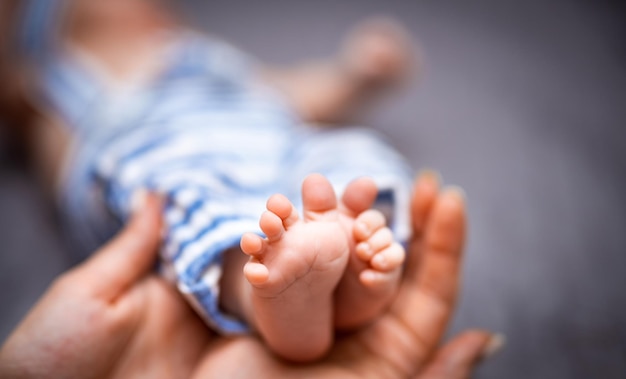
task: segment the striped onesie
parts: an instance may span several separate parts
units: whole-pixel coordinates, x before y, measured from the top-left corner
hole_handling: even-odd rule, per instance
[[[255,61],[227,44],[185,31],[169,37],[165,55],[166,69],[147,86],[115,91],[106,90],[106,81],[84,62],[63,52],[56,40],[64,2],[60,0],[30,0],[25,2],[21,38],[22,52],[34,62],[41,84],[40,98],[59,115],[74,135],[74,144],[67,158],[60,200],[65,227],[77,251],[83,254],[93,251],[122,227],[130,212],[132,196],[138,189],[147,189],[164,195],[166,202],[164,210],[165,227],[161,251],[161,271],[171,279],[209,325],[223,333],[243,333],[249,326],[219,309],[219,285],[223,252],[238,245],[243,232],[260,232],[258,221],[268,197],[275,192],[283,193],[296,205],[300,204],[299,192],[302,179],[312,171],[325,175],[339,193],[354,178],[365,175],[372,177],[380,188],[376,206],[386,214],[397,240],[406,241],[409,236],[409,196],[411,172],[406,162],[373,131],[359,128],[319,129],[303,124],[280,97],[255,79]]]

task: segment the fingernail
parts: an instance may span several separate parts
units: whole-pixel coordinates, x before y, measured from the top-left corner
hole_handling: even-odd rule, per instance
[[[442,183],[442,178],[441,174],[437,171],[429,168],[419,170],[418,177],[422,177],[426,176],[431,178],[438,183]]]
[[[131,200],[131,210],[133,214],[136,213],[146,206],[148,194],[147,190],[144,188],[140,188],[133,193]]]
[[[506,342],[506,337],[502,334],[498,333],[492,335],[488,343],[483,350],[481,355],[484,360],[492,356],[501,350],[502,350]]]
[[[466,200],[467,198],[467,194],[465,190],[462,187],[458,186],[450,186],[446,189],[449,191],[456,194],[457,196],[463,200]]]

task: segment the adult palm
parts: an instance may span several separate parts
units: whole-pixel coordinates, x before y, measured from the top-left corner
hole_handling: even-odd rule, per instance
[[[149,272],[153,266],[160,237],[160,202],[155,196],[148,196],[142,210],[135,215],[121,234],[86,261],[58,278],[10,336],[0,350],[0,378],[134,378],[138,377],[161,378],[189,377],[211,337],[208,330],[176,291],[162,279]]]

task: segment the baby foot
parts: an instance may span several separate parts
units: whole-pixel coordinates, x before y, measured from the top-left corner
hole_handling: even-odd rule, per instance
[[[376,185],[371,179],[361,178],[349,184],[344,193],[340,206],[342,223],[349,232],[352,238],[352,242],[350,259],[343,277],[335,292],[335,324],[338,329],[351,329],[370,322],[383,312],[394,297],[400,280],[401,271],[405,256],[404,248],[394,240],[392,232],[386,225],[385,219],[381,212],[370,208],[376,196]]]
[[[270,347],[278,354],[287,359],[298,361],[307,361],[319,358],[331,347],[333,335],[333,293],[345,269],[349,255],[348,238],[340,223],[336,197],[330,184],[322,175],[311,175],[305,179],[302,188],[304,214],[301,219],[289,199],[281,195],[274,195],[267,202],[267,211],[261,216],[260,226],[267,238],[262,238],[254,234],[245,234],[241,241],[241,250],[251,257],[244,267],[244,275],[251,286],[251,299],[255,325]]]

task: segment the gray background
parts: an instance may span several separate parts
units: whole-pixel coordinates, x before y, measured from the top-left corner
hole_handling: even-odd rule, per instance
[[[366,123],[388,134],[416,168],[429,167],[440,170],[446,183],[462,185],[468,191],[470,228],[462,297],[452,332],[476,325],[506,334],[507,348],[479,369],[478,378],[620,378],[626,376],[626,108],[626,19],[622,5],[604,1],[547,2],[459,1],[286,1],[270,0],[258,1],[183,1],[184,14],[200,28],[216,33],[266,62],[285,65],[305,58],[332,54],[348,27],[364,17],[383,13],[405,22],[423,53],[420,79],[364,116]],[[49,206],[31,179],[3,158],[0,179],[0,338],[4,338],[53,277],[70,264]]]

